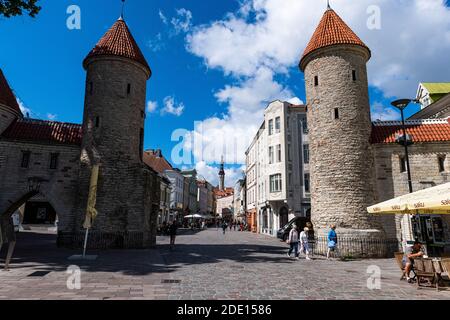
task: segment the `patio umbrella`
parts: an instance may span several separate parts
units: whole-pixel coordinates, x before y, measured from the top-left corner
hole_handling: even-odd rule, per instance
[[[198,214],[193,214],[195,215],[188,215],[183,218],[199,218],[197,219],[204,218],[202,216]]]
[[[450,214],[450,183],[449,183],[426,189],[413,193],[405,195],[389,200],[367,208],[368,212],[374,214]]]

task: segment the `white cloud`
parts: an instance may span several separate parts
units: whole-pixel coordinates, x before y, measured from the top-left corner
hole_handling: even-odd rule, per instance
[[[218,178],[219,166],[212,166],[203,161],[197,162],[197,163],[195,168],[199,176],[203,177],[205,179],[209,182],[214,186],[219,186],[219,176]],[[233,187],[237,181],[243,177],[243,172],[245,169],[244,165],[240,167],[234,167],[225,169],[225,187]]]
[[[148,101],[147,104],[147,112],[152,113],[156,111],[158,107],[158,102],[154,101]]]
[[[218,101],[228,104],[227,113],[221,116],[207,119],[202,122],[203,130],[201,135],[208,145],[215,145],[217,150],[224,149],[225,142],[239,140],[249,141],[254,135],[261,121],[265,103],[273,99],[291,99],[295,96],[290,89],[275,80],[274,75],[287,75],[294,68],[293,72],[301,73],[296,67],[303,52],[326,8],[323,1],[278,0],[244,0],[236,12],[228,14],[221,20],[194,27],[187,37],[186,50],[203,59],[206,67],[222,70],[224,74],[233,76],[234,82],[215,94]],[[368,66],[370,85],[379,89],[386,96],[413,97],[420,81],[449,81],[450,66],[447,62],[450,49],[450,11],[443,0],[413,0],[409,1],[367,0],[354,1],[350,6],[346,0],[334,0],[332,5],[335,10],[372,50],[372,58]],[[372,30],[367,27],[372,13],[367,13],[368,8],[373,5],[379,6],[381,14],[381,30]],[[243,163],[245,147],[226,150],[227,159],[238,159],[238,163]],[[387,109],[382,112],[375,108],[375,117],[391,118],[395,117],[395,111]],[[220,151],[213,155],[196,154],[197,159],[208,161],[218,161]]]
[[[162,38],[162,34],[160,33],[159,33],[151,40],[147,41],[147,46],[151,51],[156,52],[157,52],[165,48],[165,44]]]
[[[183,103],[180,103],[176,102],[174,97],[169,96],[164,99],[163,104],[164,102],[164,107],[161,111],[161,115],[167,114],[171,114],[176,116],[180,116],[183,114],[185,107]]]
[[[171,23],[174,28],[176,34],[178,34],[182,32],[188,32],[192,26],[192,12],[184,8],[182,8],[176,10],[177,17],[173,17],[171,20]]]
[[[395,121],[400,119],[400,113],[396,110],[390,107],[385,107],[382,103],[378,102],[375,102],[372,107],[372,111],[371,115],[372,117],[372,121],[378,121],[376,120],[385,121]]]
[[[57,119],[57,115],[55,114],[47,113],[47,119],[53,121]]]
[[[161,10],[159,10],[159,16],[162,22],[167,25],[168,24],[168,20],[166,16],[165,16]]]
[[[27,108],[22,101],[18,98],[16,98],[16,100],[18,104],[23,115],[26,116],[27,114],[31,114],[32,113],[31,109]]]

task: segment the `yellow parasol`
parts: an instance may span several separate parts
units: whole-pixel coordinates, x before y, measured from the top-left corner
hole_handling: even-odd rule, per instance
[[[367,208],[368,212],[374,214],[450,214],[450,183],[441,185],[398,197],[375,205]]]
[[[83,225],[84,229],[88,229],[92,228],[93,221],[94,221],[97,215],[97,210],[95,209],[96,203],[97,187],[99,172],[99,165],[94,165],[92,168],[89,191],[88,201],[85,221]]]

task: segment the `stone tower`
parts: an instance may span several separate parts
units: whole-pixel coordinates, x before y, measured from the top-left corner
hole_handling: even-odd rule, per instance
[[[13,121],[17,118],[21,118],[22,114],[20,108],[12,91],[1,69],[0,70],[0,134],[6,130]]]
[[[383,255],[383,249],[362,248],[357,239],[373,238],[382,241],[384,234],[375,218],[368,214],[366,208],[374,203],[375,187],[374,181],[375,171],[373,153],[369,142],[372,127],[370,113],[367,72],[366,64],[371,56],[371,51],[334,11],[329,6],[311,39],[301,59],[299,67],[305,74],[306,95],[307,97],[311,160],[312,220],[320,236],[326,235],[326,230],[333,224],[337,225],[339,235],[353,239],[348,248],[340,248],[350,255]]]
[[[103,248],[139,248],[151,246],[154,242],[152,208],[148,202],[150,185],[148,177],[149,173],[142,161],[144,132],[146,84],[151,75],[151,70],[137,44],[123,19],[119,18],[84,60],[83,65],[87,73],[83,125],[83,137],[80,162],[80,188],[78,205],[76,209],[76,232],[79,233],[82,229],[87,203],[91,171],[94,164],[100,165],[96,208],[98,212],[89,240],[90,247]]]
[[[225,189],[225,174],[224,165],[224,161],[223,157],[222,157],[220,169],[219,174],[219,190],[224,191]]]

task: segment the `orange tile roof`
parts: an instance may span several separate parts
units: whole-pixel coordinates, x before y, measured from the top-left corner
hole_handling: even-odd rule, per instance
[[[324,15],[305,50],[299,65],[302,69],[302,62],[308,55],[317,50],[329,46],[341,44],[350,44],[362,46],[370,52],[370,50],[364,43],[338,15],[334,10],[328,9]]]
[[[22,118],[13,122],[3,133],[1,137],[8,139],[29,141],[34,142],[43,142],[69,144],[81,145],[82,139],[82,126],[78,124],[65,123],[59,122],[38,120],[34,119]]]
[[[406,121],[406,130],[408,135],[411,135],[414,143],[437,142],[450,142],[450,121],[441,119],[439,120],[422,120]],[[376,122],[373,126],[371,138],[371,144],[389,144],[396,143],[396,138],[403,135],[403,132],[401,122]]]
[[[143,159],[144,163],[151,167],[154,170],[159,173],[162,173],[167,170],[173,170],[173,168],[170,164],[163,156],[160,152],[159,150],[148,150],[150,151],[145,151],[143,154]]]
[[[233,195],[234,195],[234,189],[232,188],[225,188],[225,190],[220,190],[219,188],[215,188],[213,191],[216,198],[220,198],[227,197]]]
[[[114,24],[100,40],[88,55],[84,61],[84,67],[88,59],[92,57],[106,55],[113,55],[128,58],[142,64],[151,74],[151,70],[146,60],[137,44],[124,20],[121,18],[114,23]]]
[[[11,108],[20,114],[22,114],[19,106],[17,102],[16,98],[11,89],[1,69],[0,70],[0,104],[2,104]]]

